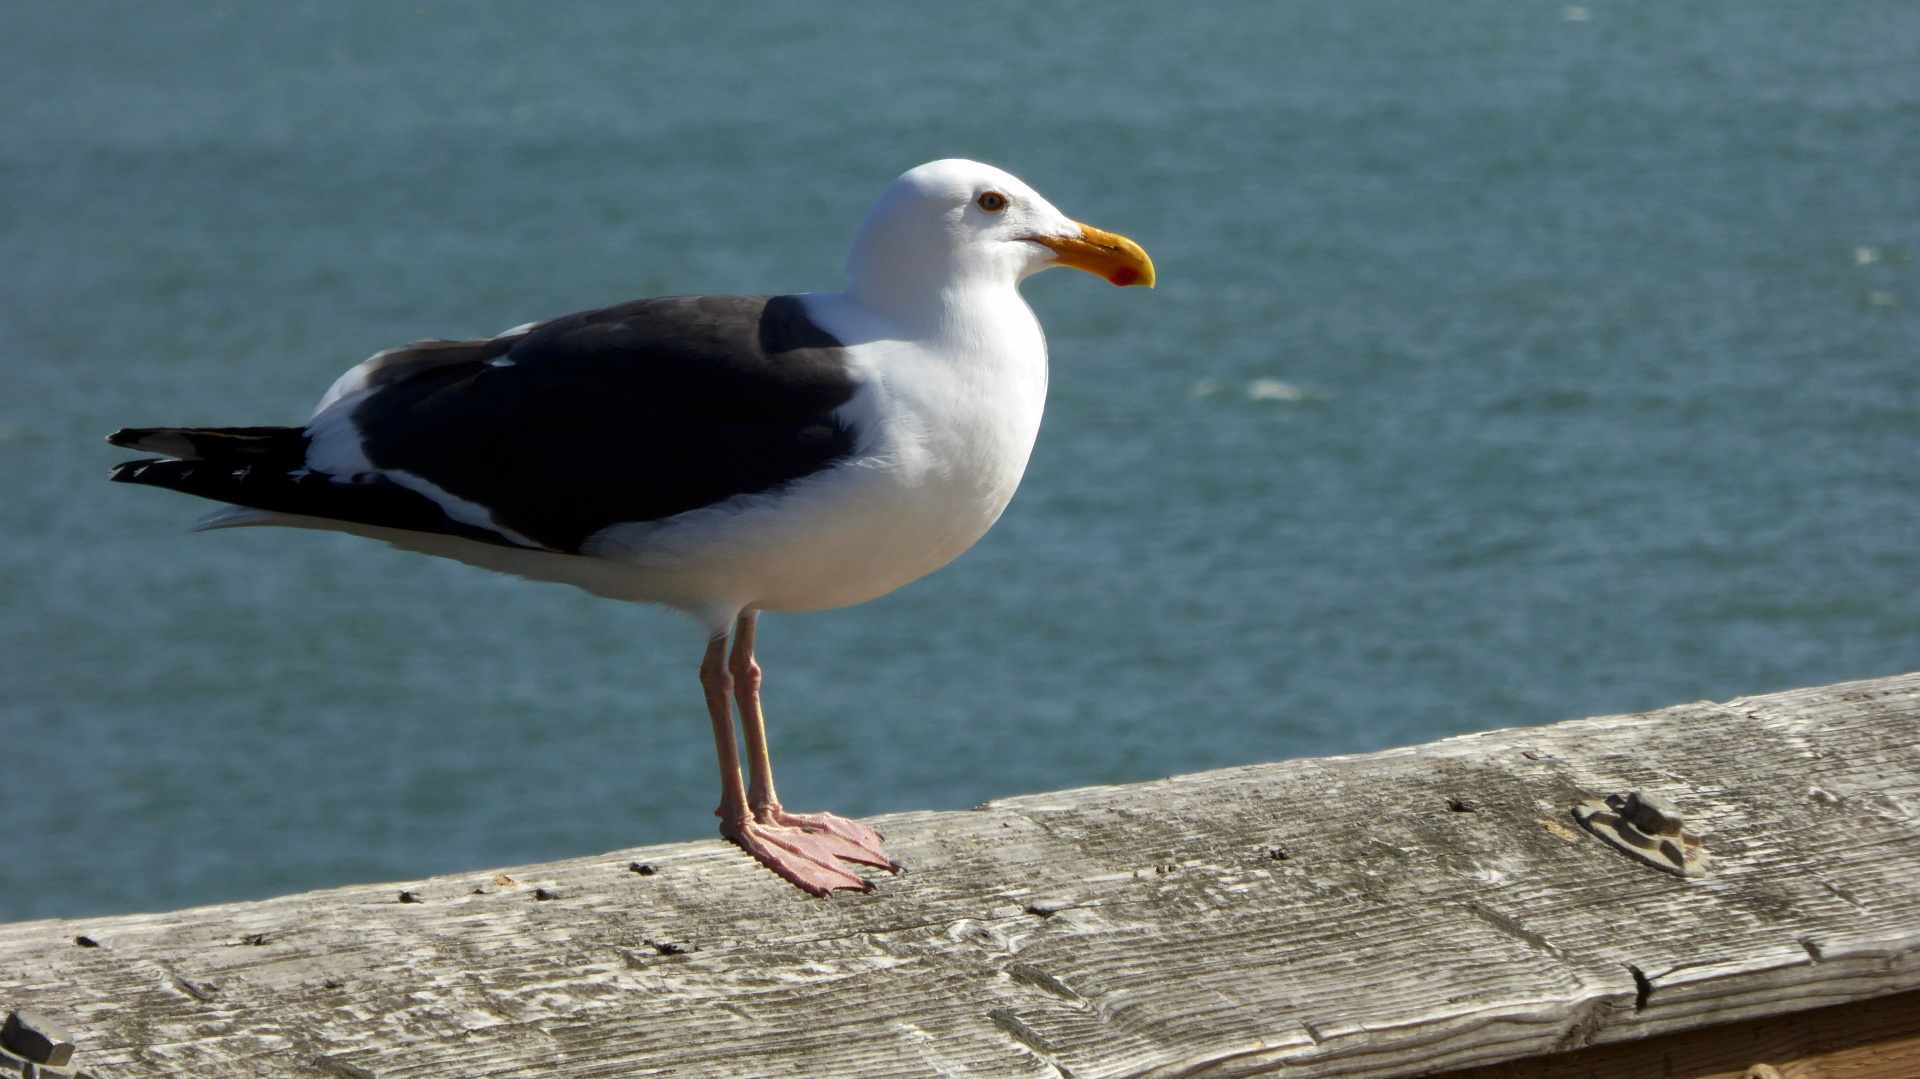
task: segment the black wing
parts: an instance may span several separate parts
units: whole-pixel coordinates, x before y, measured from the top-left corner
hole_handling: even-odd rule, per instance
[[[113,472],[116,481],[159,486],[258,509],[463,537],[489,543],[578,552],[586,538],[611,524],[662,519],[741,495],[767,491],[827,467],[853,452],[854,435],[833,413],[854,394],[855,384],[842,343],[810,321],[796,296],[654,298],[565,317],[491,340],[422,342],[383,353],[356,370],[357,390],[372,390],[346,407],[351,430],[308,428],[145,428],[119,431],[109,441],[181,459],[127,462]],[[336,476],[308,466],[316,438],[355,437],[376,472]],[[409,480],[381,474],[402,471],[487,511],[485,520]]]
[[[552,320],[515,341],[502,355],[427,366],[394,378],[354,405],[350,417],[368,460],[378,469],[405,471],[490,511],[495,523],[552,549],[576,552],[588,536],[613,523],[656,520],[746,494],[766,491],[823,469],[853,452],[854,436],[833,413],[854,394],[855,383],[841,342],[809,320],[799,298],[706,296],[649,299]]]

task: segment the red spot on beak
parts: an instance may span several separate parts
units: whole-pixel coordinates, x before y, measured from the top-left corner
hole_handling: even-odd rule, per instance
[[[1130,267],[1121,267],[1114,270],[1107,278],[1112,285],[1124,287],[1134,284],[1141,276],[1138,270]]]

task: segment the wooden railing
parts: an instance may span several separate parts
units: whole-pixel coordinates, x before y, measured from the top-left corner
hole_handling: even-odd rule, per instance
[[[1845,1075],[1920,1076],[1920,944],[1920,674],[1478,735],[1363,756],[1303,760],[997,801],[971,812],[897,814],[872,821],[910,872],[881,880],[875,893],[810,900],[718,840],[630,850],[598,857],[166,913],[0,925],[0,1010],[28,1008],[72,1033],[73,1064],[101,1077],[814,1076],[1391,1077],[1482,1067],[1479,1076],[1785,1075],[1821,1075],[1819,1056],[1865,1046],[1898,1069]],[[1706,854],[1691,876],[1660,865],[1661,843]]]

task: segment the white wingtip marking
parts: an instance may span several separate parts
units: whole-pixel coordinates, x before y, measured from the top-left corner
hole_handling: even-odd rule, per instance
[[[209,512],[193,527],[193,531],[199,532],[229,528],[270,525],[276,523],[280,515],[276,512],[234,505],[228,505]]]

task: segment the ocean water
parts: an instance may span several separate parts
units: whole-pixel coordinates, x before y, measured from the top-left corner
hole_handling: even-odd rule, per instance
[[[889,5],[324,3],[172,5],[81,3],[0,6],[0,829],[0,919],[151,909],[538,860],[714,834],[715,765],[695,679],[701,634],[683,619],[321,533],[186,531],[204,503],[106,482],[106,432],[125,425],[298,422],[339,371],[381,347],[426,336],[462,337],[646,294],[833,290],[852,226],[893,175],[936,156],[975,156],[1017,172],[1073,216],[1137,238],[1155,257],[1163,284],[1151,293],[1057,271],[1026,286],[1053,343],[1053,400],[1024,488],[997,529],[956,565],[882,600],[837,613],[767,617],[762,631],[776,767],[788,805],[861,815],[1298,756],[1372,750],[1468,731],[1901,672],[1920,664],[1920,6],[1868,2]]]

